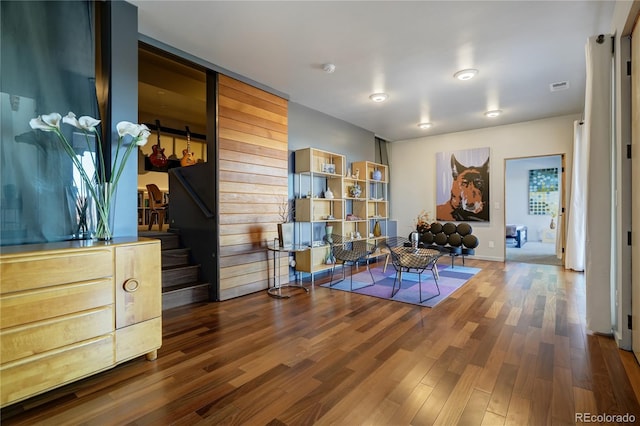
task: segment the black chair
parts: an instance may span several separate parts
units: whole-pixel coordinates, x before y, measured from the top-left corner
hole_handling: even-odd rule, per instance
[[[357,240],[349,239],[337,234],[332,234],[330,243],[334,259],[333,266],[331,270],[330,287],[344,280],[345,276],[344,265],[351,265],[350,289],[353,291],[353,267],[360,263],[364,263],[372,278],[372,283],[370,286],[375,284],[375,280],[369,266],[368,257],[376,250],[376,245],[372,244],[365,240]],[[338,262],[342,263],[343,278],[334,283],[333,279],[335,267]]]
[[[403,272],[412,273],[417,273],[419,278],[419,296],[420,304],[424,302],[440,295],[440,290],[438,284],[438,270],[436,265],[438,260],[443,254],[437,247],[430,247],[426,248],[423,246],[413,247],[408,238],[398,237],[391,237],[386,240],[385,244],[388,248],[391,258],[392,263],[396,271],[392,291],[391,297],[394,297],[401,288]],[[437,294],[422,300],[421,281],[421,274],[426,270],[431,270],[436,284]],[[397,291],[395,288],[396,282],[399,283]]]

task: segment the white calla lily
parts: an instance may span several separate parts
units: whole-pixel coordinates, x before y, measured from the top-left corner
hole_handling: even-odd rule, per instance
[[[81,128],[75,114],[73,112],[69,112],[66,116],[62,118],[62,122],[70,125],[77,128]]]
[[[95,128],[101,121],[89,116],[83,116],[77,119],[76,116],[73,112],[69,112],[62,120],[63,122],[81,130],[85,130],[93,133],[96,132]]]
[[[57,113],[52,113],[50,114],[42,115],[36,118],[31,119],[29,123],[31,128],[35,130],[49,131],[60,130],[60,125],[61,115]]]
[[[101,121],[89,116],[82,116],[78,119],[73,112],[69,112],[64,118],[58,113],[47,114],[31,119],[29,123],[32,129],[55,133],[61,143],[64,150],[69,156],[75,167],[79,172],[82,179],[93,197],[98,218],[96,229],[96,236],[100,239],[110,239],[113,235],[109,219],[117,185],[129,157],[136,147],[145,145],[151,133],[147,126],[143,124],[136,124],[126,121],[119,122],[116,126],[118,134],[117,145],[115,149],[116,154],[110,166],[110,173],[102,155],[102,143],[96,127]],[[88,151],[92,152],[92,157],[95,163],[89,173],[85,168],[73,147],[60,129],[60,121],[84,132]],[[132,141],[125,149],[124,144],[126,134],[132,136]],[[88,137],[90,132],[95,134],[95,139]]]
[[[49,113],[51,114],[42,115],[41,117],[43,122],[44,122],[52,127],[54,127],[58,129],[60,128],[60,122],[62,118],[60,114],[58,113]]]
[[[37,130],[47,131],[51,131],[54,129],[42,121],[41,117],[37,117],[30,120],[29,124],[32,129]]]
[[[119,137],[124,137],[125,135],[129,135],[135,138],[139,135],[138,125],[127,121],[121,121],[116,126]]]
[[[95,127],[100,124],[101,121],[89,116],[81,116],[78,120],[80,128],[91,132],[95,132],[96,131]]]
[[[136,144],[139,146],[142,146],[146,145],[151,134],[150,130],[149,129],[146,125],[142,124],[139,125],[140,130]]]

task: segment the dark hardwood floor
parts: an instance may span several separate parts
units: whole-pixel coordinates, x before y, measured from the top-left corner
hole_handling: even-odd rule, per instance
[[[163,313],[164,339],[157,361],[149,362],[142,357],[113,369],[3,409],[2,424],[177,425],[205,424],[292,425],[308,424],[367,425],[429,425],[575,424],[576,413],[607,414],[632,414],[640,422],[640,368],[631,353],[618,350],[612,338],[589,334],[585,329],[585,296],[583,275],[556,266],[467,260],[467,264],[483,270],[443,303],[431,309],[318,287],[318,280],[309,294],[297,291],[292,298],[279,301],[262,292],[232,300],[172,309]]]

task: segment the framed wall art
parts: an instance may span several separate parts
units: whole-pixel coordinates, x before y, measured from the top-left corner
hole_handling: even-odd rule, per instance
[[[558,168],[539,169],[529,170],[529,199],[528,211],[530,215],[548,215],[555,214],[559,200],[559,187]]]
[[[478,148],[469,150],[441,152],[436,154],[436,197],[437,211],[436,218],[440,221],[477,221],[488,222],[490,218],[489,191],[490,185],[489,164],[490,148]]]

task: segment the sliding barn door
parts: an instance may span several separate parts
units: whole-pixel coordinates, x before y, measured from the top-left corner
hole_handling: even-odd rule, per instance
[[[220,246],[219,257],[219,298],[224,300],[267,288],[269,282],[273,285],[273,263],[267,254],[266,243],[277,237],[277,224],[280,220],[279,209],[288,198],[288,104],[287,100],[223,75],[219,75],[218,87],[219,231]],[[288,281],[288,263],[285,257],[278,272],[283,283]]]

